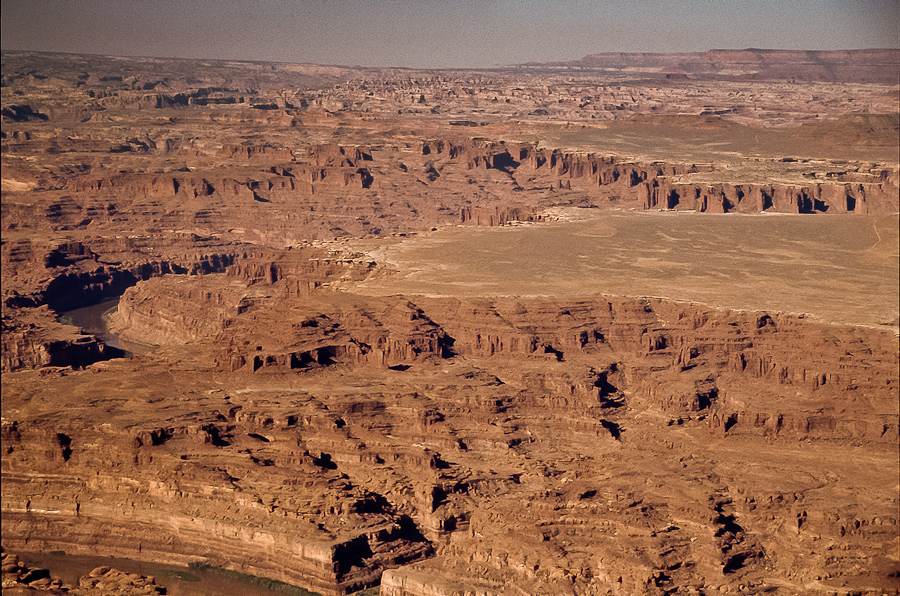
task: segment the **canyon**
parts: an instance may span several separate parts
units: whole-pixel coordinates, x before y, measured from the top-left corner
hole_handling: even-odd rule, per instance
[[[165,581],[105,568],[72,586],[29,571],[13,553],[99,554],[168,565],[197,565],[268,578],[326,595],[429,596],[531,594],[899,594],[900,588],[897,475],[900,191],[898,51],[775,53],[749,50],[688,55],[593,55],[571,63],[525,64],[481,71],[388,69],[7,52],[2,54],[2,489],[3,593],[93,593],[104,579],[125,584],[125,593],[158,593]],[[113,299],[108,330],[139,349],[124,351],[66,320],[65,312]]]

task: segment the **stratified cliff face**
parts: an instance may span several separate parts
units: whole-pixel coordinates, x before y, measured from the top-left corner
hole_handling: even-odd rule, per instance
[[[167,594],[167,589],[157,585],[154,577],[128,573],[106,566],[96,567],[88,573],[79,578],[75,585],[70,585],[55,577],[46,569],[33,567],[22,561],[19,556],[4,549],[2,555],[2,572],[3,592],[13,596],[28,594],[32,596],[57,596],[71,594],[78,596],[129,596],[137,594],[144,596],[155,596]]]
[[[161,175],[156,173],[114,174],[104,179],[91,174],[72,179],[65,188],[33,191],[36,203],[5,205],[8,221],[16,220],[15,230],[112,230],[122,225],[154,234],[166,229],[199,230],[232,238],[294,243],[307,239],[387,234],[448,224],[502,225],[510,221],[536,221],[547,206],[571,204],[600,208],[675,209],[719,213],[893,213],[899,208],[897,167],[866,165],[808,173],[794,182],[717,182],[717,176],[730,176],[713,164],[679,163],[645,163],[616,157],[541,149],[527,144],[431,140],[422,144],[421,155],[411,155],[398,148],[384,148],[371,154],[353,146],[323,145],[309,148],[306,155],[295,157],[288,151],[246,146],[241,153],[226,146],[205,156],[231,165],[240,175],[223,176],[215,170]],[[258,150],[273,157],[268,161],[248,161],[243,154]],[[399,191],[403,203],[384,204],[385,198]],[[459,184],[477,187],[459,198]],[[418,192],[407,195],[414,184]]]
[[[2,125],[2,531],[5,552],[55,550],[220,566],[338,595],[380,585],[382,596],[665,594],[897,594],[897,309],[868,303],[894,288],[900,184],[895,52],[769,52],[750,50],[675,56],[592,56],[577,64],[533,65],[479,72],[340,68],[298,65],[3,53]],[[150,350],[126,356],[57,318],[62,312],[119,297],[111,329]],[[157,588],[104,569],[81,582],[85,594]],[[21,590],[53,586],[4,555],[4,578]],[[488,280],[454,273],[470,255],[496,266]],[[786,314],[755,296],[767,290],[795,298]],[[634,291],[611,279],[615,270],[648,282]],[[474,246],[491,232],[511,248]],[[409,242],[435,257],[417,266]],[[826,232],[840,226],[860,232],[833,239]],[[581,228],[581,207],[602,214]],[[798,280],[780,264],[805,266]],[[781,212],[797,217],[742,217]],[[815,310],[816,299],[838,306]]]
[[[83,334],[71,326],[65,326],[55,321],[54,313],[45,306],[39,309],[27,310],[15,316],[4,314],[2,332],[2,371],[40,368],[47,366],[69,366],[82,367],[106,358],[106,346],[93,336]]]
[[[607,352],[635,358],[640,372],[634,376],[646,392],[663,398],[666,375],[703,368],[777,385],[791,385],[834,394],[858,391],[886,398],[897,389],[890,343],[876,348],[868,344],[883,333],[860,327],[838,327],[783,315],[710,311],[708,307],[648,298],[585,298],[577,299],[372,297],[336,291],[327,284],[354,276],[361,280],[374,272],[357,261],[308,261],[309,267],[299,267],[298,251],[290,251],[290,259],[277,258],[260,263],[271,275],[265,281],[252,272],[257,269],[249,264],[232,267],[228,273],[200,276],[170,275],[139,283],[126,293],[113,317],[113,327],[134,340],[171,345],[212,342],[221,348],[216,365],[248,372],[284,371],[337,362],[353,365],[385,366],[420,360],[453,358],[525,357],[556,363]],[[333,353],[309,360],[301,352],[328,348]],[[804,352],[803,345],[818,345],[816,352]],[[297,295],[296,287],[307,288]]]
[[[304,300],[310,315],[292,330],[273,326],[288,313],[275,296],[233,316],[216,340],[234,346],[264,342],[262,365],[205,375],[150,361],[112,362],[82,372],[21,377],[25,387],[47,386],[83,402],[63,418],[45,409],[55,402],[48,393],[4,424],[4,541],[12,547],[94,550],[150,559],[210,562],[305,585],[324,593],[345,593],[377,582],[382,571],[435,552],[438,558],[384,574],[383,594],[451,594],[454,585],[479,586],[499,595],[515,586],[535,594],[600,590],[643,595],[728,582],[802,590],[827,567],[833,577],[876,577],[897,528],[894,498],[882,491],[859,494],[836,451],[884,454],[897,442],[895,338],[883,332],[823,325],[785,316],[707,311],[696,306],[638,299],[425,300],[415,304],[336,296],[322,290]],[[221,309],[221,296],[204,288],[222,284],[210,276],[138,284],[154,301],[134,300],[131,309],[155,310],[164,321],[171,287],[196,285],[189,295],[199,308]],[[329,350],[326,358],[291,366],[272,357],[275,345],[284,342],[380,346],[381,358],[366,358],[362,349]],[[88,397],[92,379],[115,371],[127,388],[124,404],[111,395]],[[747,445],[767,455],[748,472]],[[168,411],[165,420],[139,420],[149,407]],[[802,541],[832,545],[811,559]],[[372,330],[388,326],[392,338],[378,345]],[[213,351],[210,360],[193,364],[194,371],[217,370]],[[334,299],[356,302],[335,317]],[[793,459],[802,476],[783,471]],[[436,334],[434,344],[422,343],[423,332]]]
[[[275,289],[249,288],[230,279],[204,279],[201,286],[192,278],[171,276],[143,282],[126,292],[111,320],[111,329],[127,340],[151,344],[169,345],[210,342],[223,347],[215,360],[218,367],[226,371],[283,372],[319,367],[339,361],[386,366],[430,356],[441,356],[452,350],[452,340],[416,306],[404,298],[362,300],[335,293],[306,293],[300,302],[277,299],[272,295],[297,283],[289,279]]]
[[[209,242],[198,237],[175,234],[146,237],[138,240],[125,237],[112,238],[94,237],[77,242],[51,243],[21,239],[3,244],[4,274],[17,283],[4,285],[2,371],[11,371],[49,366],[72,366],[80,368],[111,357],[112,352],[95,338],[72,326],[60,324],[57,320],[59,313],[99,302],[117,296],[139,281],[167,274],[202,275],[224,270],[237,259],[253,254],[250,247],[237,245],[209,247]],[[91,246],[107,255],[115,253],[114,259],[100,259]]]
[[[142,298],[137,296],[135,288],[129,288],[119,301],[116,311],[111,318],[109,328],[122,338],[151,345],[168,344],[185,344],[192,340],[204,338],[210,339],[220,332],[228,315],[238,312],[246,286],[239,281],[218,287],[215,291],[193,288],[191,284],[177,283],[191,280],[189,276],[179,276],[175,283],[166,283],[173,278],[154,278],[140,283]],[[141,329],[138,334],[133,329]]]
[[[5,424],[3,438],[9,465],[4,476],[4,542],[12,548],[63,549],[70,553],[108,553],[128,557],[167,562],[203,561],[302,585],[326,594],[345,594],[377,583],[382,567],[423,557],[431,549],[408,520],[393,512],[383,498],[354,486],[325,455],[312,456],[296,442],[305,423],[287,420],[250,422],[238,407],[206,419],[183,419],[174,426],[135,428],[115,415],[101,427],[77,429],[56,423],[48,427],[36,421]],[[43,496],[27,490],[38,476],[46,482]],[[269,443],[284,444],[277,454],[258,448]],[[117,472],[96,474],[97,467]],[[233,422],[241,419],[239,433]]]
[[[880,563],[898,529],[891,491],[859,492],[841,454],[846,448],[877,461],[898,441],[896,339],[890,332],[815,323],[792,316],[721,311],[656,299],[610,298],[409,299],[354,296],[322,286],[297,296],[291,288],[310,287],[309,278],[338,279],[360,264],[328,264],[331,277],[322,278],[321,264],[301,267],[293,254],[259,279],[249,264],[207,276],[169,275],[140,283],[125,294],[115,321],[133,340],[163,343],[183,364],[136,360],[94,364],[89,370],[20,378],[20,383],[47,396],[19,411],[4,427],[4,539],[6,544],[81,552],[92,549],[140,558],[211,562],[339,594],[381,582],[383,594],[452,594],[456,586],[477,586],[497,595],[516,588],[535,594],[604,592],[640,594],[741,583],[758,588],[815,592],[823,567],[835,578],[888,581]],[[91,396],[91,379],[115,372],[128,395],[121,406],[113,394]],[[82,404],[64,418],[47,410],[54,402],[47,391],[64,391]],[[139,413],[151,408],[168,412],[164,420],[144,420]],[[831,546],[810,556],[803,541]],[[434,553],[435,558],[381,574]]]

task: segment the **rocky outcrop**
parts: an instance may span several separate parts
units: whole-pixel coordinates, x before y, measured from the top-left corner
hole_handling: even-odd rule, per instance
[[[898,210],[896,85],[784,82],[789,55],[750,51],[688,56],[679,71],[660,57],[624,58],[614,66],[538,65],[487,71],[426,71],[3,52],[3,96],[16,99],[3,120],[3,269],[2,532],[5,546],[213,566],[339,595],[378,585],[385,595],[518,594],[822,594],[896,592],[897,337],[893,309],[848,298],[845,283],[858,287],[857,268],[895,278],[896,218],[870,217]],[[402,237],[415,234],[436,253],[455,259],[438,226],[544,224],[563,230],[578,207],[616,210],[608,219],[630,217],[631,237],[654,243],[643,223],[664,217],[676,225],[702,218],[704,231],[671,244],[680,257],[700,238],[735,264],[735,275],[694,262],[703,277],[682,281],[661,261],[618,256],[577,254],[658,282],[702,287],[704,304],[599,294],[593,286],[545,283],[531,298],[525,282],[545,277],[540,257],[520,268],[496,262],[513,281],[502,296],[480,297],[470,275],[454,279],[459,294],[414,287],[404,296],[390,282],[403,272]],[[770,312],[722,310],[726,292],[705,274],[722,274],[730,291],[740,292],[739,268],[795,257],[766,247],[735,251],[734,237],[775,218],[628,215],[631,209],[804,213],[866,231],[828,244],[848,258],[810,285],[865,315],[863,326]],[[121,294],[118,332],[160,347],[123,357],[56,319],[57,312]],[[153,590],[153,586],[104,570],[76,590]],[[615,227],[600,225],[526,250],[556,255],[560,243],[586,244]],[[794,73],[801,78],[840,65],[838,54],[808,53]],[[772,281],[776,292],[801,293],[796,279]],[[770,78],[766,86],[724,80],[731,75]],[[17,582],[29,572],[9,560]]]
[[[881,577],[872,553],[882,553],[898,523],[883,492],[815,498],[823,458],[842,487],[849,479],[839,462],[846,444],[876,455],[897,441],[895,339],[888,331],[821,324],[785,315],[719,311],[656,299],[436,299],[370,298],[318,289],[295,299],[284,292],[293,276],[285,266],[282,279],[255,281],[251,300],[230,313],[212,343],[224,351],[191,344],[192,371],[180,372],[163,359],[115,363],[121,383],[136,384],[129,409],[104,406],[117,396],[90,396],[90,379],[105,375],[102,365],[61,375],[53,370],[28,382],[70,387],[71,400],[92,399],[76,417],[30,414],[4,423],[4,539],[8,545],[81,552],[89,549],[152,560],[199,561],[304,585],[323,593],[341,594],[382,581],[385,594],[450,593],[460,585],[498,594],[520,589],[535,594],[608,590],[637,594],[742,583],[760,590],[783,581],[799,589],[816,580],[811,567],[799,572],[797,539],[830,541],[849,555],[828,560],[836,577],[852,577],[859,560],[871,577]],[[229,275],[163,277],[135,286],[135,308],[158,308],[161,320],[177,301],[191,300],[203,311],[228,302],[214,287],[232,287]],[[800,442],[810,449],[810,485],[771,463],[747,476],[747,444],[780,459]],[[133,417],[148,404],[166,410],[166,420]],[[159,377],[159,389],[147,388],[146,379]],[[90,414],[98,408],[109,413],[100,420]]]
[[[655,407],[680,413],[701,410],[712,405],[720,391],[701,376],[690,383],[695,391],[691,399],[679,406],[662,399],[672,382],[660,382],[663,376],[670,377],[673,370],[694,378],[699,370],[726,371],[770,384],[792,386],[822,393],[845,394],[862,388],[868,394],[888,396],[898,388],[898,376],[890,371],[892,360],[889,343],[872,352],[872,345],[887,332],[869,331],[862,328],[836,328],[792,317],[757,313],[713,313],[696,306],[655,299],[586,299],[578,301],[486,299],[477,301],[425,300],[419,303],[454,339],[454,352],[464,356],[522,356],[561,362],[571,358],[611,351],[636,368],[630,386],[643,388]],[[887,418],[873,419],[872,438],[897,434],[896,425]],[[800,345],[821,345],[815,353],[804,353]]]
[[[446,155],[451,159],[466,160],[468,169],[497,169],[513,173],[521,180],[550,182],[549,189],[572,189],[572,181],[588,182],[587,186],[580,185],[577,189],[594,194],[593,206],[606,206],[610,199],[633,201],[642,209],[678,209],[716,213],[740,212],[751,213],[765,212],[802,213],[827,212],[888,213],[899,209],[897,171],[889,169],[849,172],[830,172],[821,174],[822,180],[808,185],[774,184],[685,183],[679,180],[695,174],[714,173],[715,167],[710,164],[692,164],[636,163],[589,153],[567,153],[557,150],[536,149],[526,145],[512,145],[474,141],[459,145],[440,141],[428,141],[423,144],[423,155]],[[500,225],[516,218],[477,218],[478,223]],[[460,217],[463,222],[474,220],[468,207]],[[521,221],[533,221],[535,214],[530,214]]]
[[[70,594],[74,596],[153,596],[166,594],[166,589],[157,585],[154,578],[125,572],[105,566],[95,568],[88,574],[80,578],[77,586],[67,585],[60,580],[53,577],[47,569],[35,568],[26,564],[15,554],[8,552],[4,548],[2,557],[3,577],[3,592],[12,595],[23,594],[33,594],[51,596]]]
[[[77,328],[57,323],[53,314],[46,306],[38,309],[28,309],[12,314],[4,313],[2,324],[2,368],[3,372],[46,367],[72,367],[81,368],[109,357],[109,349],[94,336],[82,334]]]
[[[118,354],[117,350],[108,348],[95,337],[83,334],[78,328],[60,323],[57,319],[59,313],[108,300],[124,292],[139,281],[177,272],[183,275],[200,275],[226,270],[237,258],[247,255],[241,250],[220,252],[189,249],[181,256],[173,254],[171,261],[154,258],[140,252],[144,244],[166,243],[174,250],[184,239],[175,238],[162,239],[97,239],[81,242],[70,241],[46,245],[29,241],[3,244],[4,271],[18,277],[18,289],[7,289],[4,296],[2,369],[6,371],[62,366],[84,367]],[[128,259],[120,263],[103,262],[90,246],[104,251],[115,250],[128,255]]]
[[[154,173],[91,172],[71,178],[60,188],[36,188],[27,202],[4,202],[5,222],[15,221],[15,230],[58,230],[75,234],[105,235],[125,224],[144,235],[157,235],[163,230],[192,230],[237,241],[295,244],[308,240],[365,235],[382,236],[455,223],[492,226],[518,221],[538,221],[546,208],[562,204],[598,208],[677,209],[719,213],[735,212],[836,213],[886,214],[898,210],[897,167],[863,165],[806,172],[796,180],[774,183],[716,181],[720,175],[731,176],[710,164],[643,162],[585,152],[567,152],[521,144],[464,139],[424,141],[419,155],[395,147],[376,150],[318,144],[290,156],[262,148],[251,159],[252,146],[242,148],[247,163],[226,176],[210,163],[188,172]],[[238,149],[225,145],[228,156]]]
[[[896,200],[897,188],[888,181],[888,175],[882,175],[881,181],[861,183],[819,183],[807,186],[781,185],[741,185],[719,184],[705,185],[672,183],[666,180],[656,180],[642,185],[641,190],[646,195],[641,204],[645,208],[681,209],[714,213],[742,212],[755,213],[767,211],[790,213],[854,212],[858,213],[885,212],[900,208],[900,204]]]
[[[86,596],[92,593],[103,593],[112,596],[125,596],[133,594],[146,594],[150,595],[165,594],[167,590],[156,585],[154,578],[124,572],[104,566],[95,568],[86,576],[80,579],[78,588],[73,592],[79,595],[83,594]]]
[[[402,298],[395,300],[349,302],[339,297],[319,296],[314,303],[314,310],[307,310],[301,321],[272,334],[259,335],[251,330],[268,320],[275,321],[283,312],[283,305],[269,302],[255,304],[252,311],[230,323],[216,339],[227,348],[216,358],[219,366],[227,370],[244,370],[257,373],[299,371],[338,363],[371,365],[384,367],[422,360],[432,357],[440,358],[453,353],[453,340],[420,309]],[[247,341],[247,334],[258,339]]]
[[[255,293],[225,276],[168,276],[140,284],[124,296],[112,326],[136,342],[169,344],[212,339],[225,347],[215,359],[221,369],[264,373],[300,371],[337,364],[393,366],[430,358],[469,357],[529,358],[539,362],[562,362],[615,354],[611,369],[569,382],[567,392],[602,403],[611,399],[603,393],[613,373],[629,376],[635,399],[675,417],[713,408],[709,425],[714,432],[745,430],[752,432],[799,434],[835,425],[836,414],[823,410],[796,418],[759,396],[753,400],[757,409],[746,411],[742,394],[758,384],[787,387],[833,397],[858,390],[887,399],[899,383],[889,350],[874,340],[881,332],[857,328],[837,329],[793,317],[754,313],[712,313],[696,306],[653,299],[586,299],[575,301],[492,299],[475,300],[417,299],[415,304],[404,299],[361,298],[314,289],[296,295],[292,288],[311,285],[299,267],[258,282]],[[857,420],[845,410],[842,419],[847,431],[872,440],[892,440],[899,430],[887,413]],[[535,389],[546,389],[554,376],[544,373],[541,379],[522,376],[522,382]],[[724,373],[734,378],[733,392],[715,379]],[[812,356],[799,348],[810,343],[824,346]],[[288,325],[277,323],[289,318],[298,322]]]
[[[10,289],[4,293],[4,306],[12,308],[32,308],[47,305],[58,311],[70,310],[99,302],[118,295],[139,281],[166,274],[180,274],[199,275],[223,271],[238,260],[250,254],[247,246],[223,246],[207,249],[200,238],[175,235],[109,239],[95,238],[81,242],[66,242],[54,245],[47,245],[26,240],[3,244],[3,258],[6,268],[19,279],[18,289]],[[98,250],[117,253],[123,257],[121,261],[101,261],[91,246]],[[169,258],[164,259],[152,253],[160,248],[147,248],[154,245],[169,252]],[[187,246],[196,242],[196,246]]]
[[[515,222],[534,222],[543,220],[543,215],[533,207],[520,205],[516,206],[487,208],[474,208],[466,207],[460,210],[459,223],[480,226],[500,226]]]
[[[187,276],[159,277],[144,281],[126,290],[119,301],[117,310],[110,318],[109,329],[125,340],[154,345],[183,344],[199,339],[211,339],[221,332],[226,318],[237,314],[241,300],[247,289],[243,284],[219,284],[215,290],[195,288],[180,282],[191,281]]]
[[[259,161],[277,163],[291,162],[294,158],[293,154],[290,150],[283,148],[278,148],[265,145],[223,145],[216,153],[217,157],[222,157],[226,159],[238,159],[244,161]]]
[[[309,147],[305,155],[315,166],[342,167],[355,167],[359,165],[359,162],[368,161],[372,161],[371,149],[363,147],[353,147],[334,144],[321,144]]]
[[[60,580],[52,578],[48,570],[30,567],[20,560],[18,556],[8,552],[4,547],[2,557],[2,579],[3,593],[18,594],[22,593],[52,595],[67,594],[71,591]]]
[[[250,432],[251,442],[262,445],[276,440],[272,432],[282,433],[288,449],[273,459],[261,452],[247,452],[257,471],[247,470],[232,478],[222,467],[191,463],[190,479],[160,482],[157,474],[172,466],[183,470],[185,464],[170,448],[186,441],[211,455],[226,452],[244,453],[243,439],[234,435],[236,428],[211,420],[195,425],[118,432],[118,463],[132,470],[127,480],[113,476],[80,476],[74,468],[110,455],[104,451],[93,452],[86,442],[95,434],[59,427],[49,431],[45,425],[26,423],[4,425],[3,441],[10,466],[4,482],[4,524],[12,549],[27,543],[30,548],[60,549],[75,554],[101,551],[126,557],[181,563],[200,561],[304,585],[326,594],[346,594],[377,583],[381,566],[399,564],[425,555],[430,547],[402,517],[392,513],[384,500],[345,481],[326,456],[314,457],[295,447],[300,428],[295,421],[278,431],[262,420],[259,432]],[[16,491],[27,486],[36,472],[49,479],[47,498]],[[252,478],[261,474],[269,479],[264,482],[283,496],[270,493],[261,501],[258,480]],[[64,497],[58,490],[65,486],[81,487]],[[245,431],[258,429],[252,417]],[[43,452],[45,444],[56,451]]]

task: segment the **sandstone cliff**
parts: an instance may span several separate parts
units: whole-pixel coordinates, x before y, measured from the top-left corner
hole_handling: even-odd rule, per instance
[[[385,596],[480,594],[897,594],[897,322],[892,305],[872,305],[873,296],[889,296],[897,266],[898,166],[895,52],[787,52],[746,50],[675,56],[594,56],[578,64],[534,65],[478,71],[433,71],[3,52],[2,161],[3,290],[2,529],[4,548],[117,555],[152,561],[209,564],[337,595],[377,586]],[[595,264],[655,281],[647,292],[551,283],[525,297],[524,281],[539,278],[563,242],[578,245],[598,236],[575,234],[515,250],[535,257],[514,272],[499,249],[483,253],[516,283],[490,297],[465,274],[450,281],[459,292],[424,290],[457,260],[440,226],[510,226],[502,230],[456,230],[473,238],[486,231],[519,241],[519,232],[565,226],[575,207],[606,209],[635,225],[623,258],[601,253]],[[764,212],[797,214],[777,220],[851,222],[866,238],[795,238],[788,227],[769,230],[788,242],[842,254],[835,266],[810,268],[814,290],[867,317],[864,324],[845,325],[755,306],[726,311],[724,293],[743,291],[737,273],[796,257],[790,246],[779,252],[761,242],[738,251],[733,240],[777,219],[739,217]],[[678,268],[629,252],[639,240],[653,243],[647,216],[630,210],[698,211],[701,215],[660,214],[678,225],[702,217],[705,232],[680,234],[669,250],[685,256],[701,241],[734,263],[735,274],[720,267],[674,283]],[[125,357],[56,318],[62,311],[121,296],[113,329],[155,348]],[[422,286],[398,293],[399,245],[413,234],[437,256],[432,268],[415,271]],[[156,589],[151,583],[106,569],[74,589],[89,594]],[[56,586],[4,555],[4,592]],[[790,276],[777,279],[772,291],[796,294],[802,312],[813,298]],[[702,290],[705,305],[676,299],[686,287]]]

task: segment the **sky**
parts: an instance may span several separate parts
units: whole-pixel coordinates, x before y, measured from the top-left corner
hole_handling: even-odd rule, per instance
[[[688,52],[715,49],[837,49],[900,48],[900,0],[479,0],[2,0],[1,49],[140,56],[268,61],[363,66],[394,66],[420,68],[482,68],[521,63],[576,60],[594,52]]]

